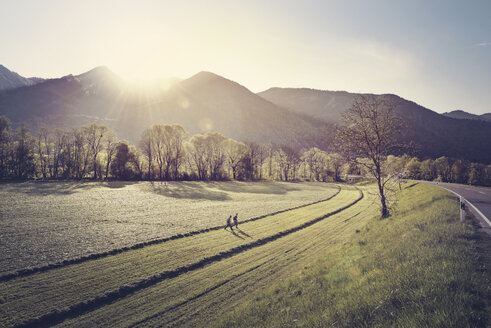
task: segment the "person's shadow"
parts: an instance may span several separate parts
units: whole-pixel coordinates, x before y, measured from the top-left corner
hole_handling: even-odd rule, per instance
[[[226,230],[228,231],[234,235],[235,236],[241,239],[245,239],[245,238],[236,233],[235,230]],[[240,231],[238,228],[236,229]]]
[[[241,234],[247,237],[252,238],[251,236],[239,228],[237,226],[236,230]]]

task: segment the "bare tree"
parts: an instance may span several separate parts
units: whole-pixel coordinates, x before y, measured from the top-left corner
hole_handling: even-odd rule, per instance
[[[336,153],[331,153],[333,154],[329,154],[328,159],[331,170],[333,174],[333,178],[336,182],[340,181],[341,170],[346,161],[344,159],[340,154]]]
[[[286,181],[294,180],[296,177],[296,173],[301,161],[299,153],[293,148],[287,145],[282,145],[276,153],[276,160],[278,164],[279,168],[280,177]]]
[[[154,176],[152,168],[153,168],[153,142],[152,129],[148,128],[144,130],[144,131],[139,142],[139,146],[142,151],[143,155],[146,157],[148,166],[147,172],[148,176],[147,176],[149,180],[152,180]]]
[[[106,134],[104,138],[104,142],[106,154],[106,162],[105,175],[105,179],[107,180],[111,163],[116,152],[116,151],[118,144],[118,140],[115,134],[111,130],[110,132]]]
[[[6,177],[9,173],[9,162],[8,158],[12,148],[12,135],[10,129],[11,123],[9,119],[4,116],[0,116],[0,177]]]
[[[88,148],[87,150],[92,156],[92,168],[94,172],[93,178],[96,179],[97,177],[97,157],[103,148],[102,141],[105,134],[108,130],[106,126],[93,123],[89,125],[84,127],[83,128]]]
[[[237,178],[237,169],[241,163],[242,159],[246,156],[249,150],[247,146],[244,143],[236,141],[232,139],[228,139],[225,143],[225,148],[229,166],[232,171],[232,176],[235,181]]]
[[[383,165],[387,156],[397,147],[396,138],[397,134],[400,130],[401,124],[400,120],[395,116],[394,109],[396,104],[390,100],[390,96],[385,96],[363,95],[354,102],[351,108],[347,109],[344,115],[344,126],[338,129],[338,141],[349,161],[353,162],[366,168],[371,175],[377,180],[377,182],[381,205],[381,216],[384,218],[389,216],[389,211],[386,199],[386,190],[387,182],[392,178],[385,173]],[[368,161],[359,160],[364,158]]]
[[[194,135],[186,145],[189,155],[193,161],[191,161],[197,172],[198,179],[203,180],[209,179],[212,180],[219,180],[222,176],[222,170],[225,159],[225,143],[227,139],[221,133],[215,132],[206,132],[208,133]]]

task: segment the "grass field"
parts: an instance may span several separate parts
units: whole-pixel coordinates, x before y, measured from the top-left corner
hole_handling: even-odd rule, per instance
[[[458,203],[453,195],[441,189],[419,184],[400,193],[393,216],[387,220],[373,220],[340,249],[326,249],[321,259],[292,279],[274,284],[250,302],[241,306],[212,324],[213,327],[283,327],[294,326],[317,327],[491,327],[491,290],[490,267],[485,254],[480,253],[484,249],[491,250],[489,237],[483,233],[477,233],[472,224],[463,225],[459,223]]]
[[[343,186],[294,184],[295,188],[322,188],[322,197],[328,200],[241,223],[236,230],[213,229],[142,247],[37,272],[22,274],[0,283],[0,327],[131,327],[218,326],[283,327],[287,326],[326,327],[396,326],[401,327],[484,327],[490,323],[488,318],[490,287],[485,268],[478,261],[473,227],[458,224],[458,202],[447,192],[428,185],[414,185],[401,191],[393,217],[380,221],[374,186]]]
[[[264,182],[251,184],[238,182],[179,182],[152,183],[148,182],[25,182],[0,184],[0,273],[38,266],[132,245],[141,242],[224,224],[226,216],[238,212],[241,220],[266,214],[326,198],[337,192],[337,188],[318,183],[288,183]]]

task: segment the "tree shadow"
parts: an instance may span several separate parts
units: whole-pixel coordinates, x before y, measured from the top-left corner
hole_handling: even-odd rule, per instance
[[[17,193],[23,193],[29,195],[43,196],[56,195],[69,195],[79,191],[87,190],[98,187],[105,186],[100,182],[72,181],[29,181],[25,182],[3,182],[1,184],[3,191]]]
[[[215,191],[204,187],[202,183],[194,182],[152,182],[147,185],[141,187],[147,190],[163,196],[175,198],[197,199],[216,200],[218,201],[231,200],[231,198],[228,194],[224,192]],[[149,185],[149,189],[145,187]]]
[[[103,186],[112,189],[118,189],[123,188],[127,186],[139,183],[139,181],[104,181],[106,182],[101,182],[101,186]]]
[[[215,189],[231,192],[240,193],[246,193],[269,194],[286,194],[291,191],[297,191],[301,188],[290,185],[285,184],[281,184],[274,182],[259,182],[251,183],[235,181],[231,181],[229,182],[212,182],[206,183]]]

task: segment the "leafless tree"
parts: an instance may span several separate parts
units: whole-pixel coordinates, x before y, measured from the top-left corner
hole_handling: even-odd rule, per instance
[[[102,151],[103,147],[103,136],[107,133],[108,129],[105,125],[99,125],[95,123],[91,123],[90,125],[83,127],[83,132],[84,132],[87,144],[87,148],[88,153],[92,156],[92,168],[94,172],[93,178],[96,179],[97,177],[97,158],[98,154]]]
[[[109,174],[110,166],[116,152],[116,150],[118,143],[119,143],[115,133],[114,133],[110,131],[110,132],[105,135],[104,140],[105,150],[106,154],[106,158],[105,179],[107,179]]]
[[[377,182],[381,205],[381,216],[384,218],[389,216],[389,209],[387,205],[386,194],[387,183],[392,178],[384,172],[384,164],[386,157],[398,147],[396,138],[402,124],[400,120],[395,115],[394,111],[396,104],[391,100],[390,96],[385,96],[363,95],[354,102],[351,108],[347,109],[344,115],[344,126],[338,129],[338,142],[348,160],[366,168],[371,175],[375,178]]]

